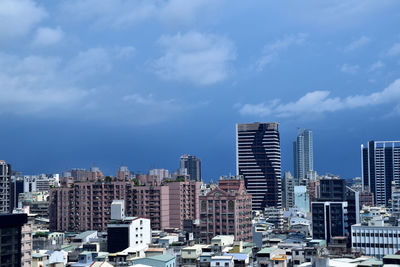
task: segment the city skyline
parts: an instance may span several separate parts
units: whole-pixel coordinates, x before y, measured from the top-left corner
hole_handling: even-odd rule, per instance
[[[202,159],[203,177],[207,180],[235,172],[235,124],[259,121],[276,121],[280,123],[281,135],[282,171],[293,170],[292,141],[299,127],[312,129],[315,136],[314,166],[319,173],[330,172],[346,178],[361,176],[358,144],[371,140],[398,140],[399,126],[393,122],[399,119],[400,84],[399,53],[400,41],[397,29],[399,2],[390,0],[384,2],[336,1],[299,3],[226,1],[220,0],[118,1],[110,6],[109,0],[15,1],[5,0],[0,2],[0,12],[9,25],[0,29],[0,122],[3,126],[0,136],[2,143],[0,157],[24,173],[59,172],[65,169],[88,167],[95,162],[109,176],[122,162],[132,170],[142,172],[153,167],[175,170],[177,158],[182,154],[192,154]]]

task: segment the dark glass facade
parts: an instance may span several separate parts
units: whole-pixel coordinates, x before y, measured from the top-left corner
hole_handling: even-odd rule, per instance
[[[361,162],[362,174],[363,190],[374,193],[374,200],[376,205],[388,205],[391,198],[391,188],[393,180],[397,186],[400,186],[400,141],[370,141],[367,146],[361,145]]]
[[[277,123],[252,123],[248,124],[237,124],[237,174],[244,176],[246,191],[252,195],[252,210],[262,210],[266,207],[271,207],[282,208],[281,177],[281,166],[280,143],[280,137]]]

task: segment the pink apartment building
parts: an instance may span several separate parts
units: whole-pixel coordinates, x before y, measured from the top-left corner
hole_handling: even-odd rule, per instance
[[[76,182],[67,186],[50,189],[50,229],[54,231],[79,231],[94,230],[103,231],[107,229],[107,224],[110,218],[111,204],[113,200],[120,199],[125,200],[125,210],[127,216],[136,216],[151,219],[151,229],[179,228],[183,229],[183,219],[199,219],[199,196],[201,183],[191,181],[175,182],[171,182],[164,185],[153,185],[135,186],[134,182],[113,181],[109,182],[93,182]]]
[[[200,196],[200,224],[201,238],[202,242],[209,243],[214,236],[218,235],[235,235],[235,240],[242,241],[252,241],[252,200],[251,195],[245,190],[244,180],[240,177],[221,177],[218,183],[218,187],[209,192],[204,196]]]

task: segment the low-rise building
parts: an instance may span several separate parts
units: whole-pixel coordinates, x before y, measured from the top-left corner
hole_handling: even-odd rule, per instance
[[[200,255],[202,254],[202,250],[205,245],[203,245],[197,244],[199,245],[190,246],[182,248],[181,253],[181,266],[186,267],[196,267],[200,259]]]
[[[226,256],[215,256],[211,257],[210,267],[218,267],[222,266],[227,267],[234,267],[234,257],[229,255],[224,255]]]
[[[172,255],[167,254],[165,255],[160,255],[149,257],[136,259],[133,261],[135,266],[138,264],[142,264],[151,266],[156,267],[176,267],[176,257]]]

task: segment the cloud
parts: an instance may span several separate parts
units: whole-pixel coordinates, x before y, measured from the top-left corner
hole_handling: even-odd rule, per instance
[[[343,64],[341,67],[340,71],[348,74],[356,74],[359,69],[359,67],[360,66],[356,65]]]
[[[45,10],[37,5],[34,1],[28,0],[0,0],[0,41],[6,41],[12,38],[20,37],[25,35],[38,23],[48,15]]]
[[[130,114],[131,117],[135,118],[135,122],[145,124],[153,123],[161,121],[166,119],[184,110],[186,110],[196,107],[194,106],[190,106],[187,104],[183,104],[183,102],[179,102],[174,99],[157,99],[151,94],[144,95],[135,93],[122,97],[122,101],[126,103],[127,110],[126,108],[125,114]]]
[[[74,0],[70,1],[66,1],[62,6],[63,13],[68,15],[68,17],[79,21],[85,20],[100,26],[115,27],[128,27],[151,17],[155,11],[156,5],[156,1],[150,0],[146,1],[136,0]]]
[[[207,13],[210,9],[214,9],[220,4],[224,2],[224,0],[193,0],[189,1],[185,0],[171,0],[165,2],[165,5],[160,8],[159,15],[162,21],[168,24],[187,24],[192,22],[196,19],[199,18],[199,14]]]
[[[376,106],[386,104],[397,104],[400,100],[400,79],[398,79],[383,90],[366,95],[358,95],[348,96],[344,98],[336,97],[330,97],[331,91],[315,91],[307,93],[296,101],[295,102],[283,103],[278,99],[265,103],[237,105],[240,115],[266,116],[287,117],[303,117],[311,115],[338,111],[359,108]]]
[[[284,38],[276,40],[275,42],[268,44],[264,46],[261,58],[257,61],[256,66],[257,71],[259,72],[263,70],[265,66],[266,65],[270,63],[278,57],[280,52],[286,50],[291,46],[296,45],[300,45],[304,43],[307,37],[307,35],[303,33],[297,33],[299,34],[285,36]]]
[[[68,17],[79,21],[83,20],[102,27],[125,28],[147,20],[160,21],[167,24],[188,24],[199,18],[203,19],[204,15],[200,17],[200,13],[203,14],[215,9],[220,3],[225,2],[225,0],[193,0],[189,1],[183,0],[170,0],[166,1],[152,0],[70,0],[62,4],[62,9],[63,13],[68,15]]]
[[[175,35],[164,35],[158,40],[158,44],[164,49],[164,55],[153,62],[152,66],[155,73],[165,80],[187,81],[195,84],[204,85],[210,85],[224,80],[230,75],[230,63],[237,58],[233,42],[227,38],[211,34],[205,34],[197,32],[189,32],[184,34],[179,33]]]
[[[371,72],[384,67],[385,66],[383,62],[379,60],[379,61],[376,62],[371,65],[369,69],[369,72]]]
[[[389,50],[387,54],[390,56],[396,56],[400,55],[400,43],[395,43]]]
[[[132,46],[125,46],[123,47],[116,47],[114,52],[117,58],[124,59],[129,58],[135,54],[136,48]]]
[[[106,73],[112,70],[112,57],[108,49],[101,48],[91,48],[84,51],[79,52],[75,57],[70,60],[67,65],[66,70],[74,79],[90,76],[101,73]]]
[[[46,27],[42,27],[37,30],[35,37],[32,43],[35,46],[46,46],[53,45],[58,43],[63,39],[64,35],[64,34],[60,27],[58,27],[54,29]]]
[[[43,111],[51,111],[55,113],[56,110],[62,110],[66,107],[70,107],[77,103],[86,96],[88,92],[79,88],[68,82],[68,78],[60,76],[60,59],[55,57],[30,56],[22,58],[5,54],[0,54],[0,113],[27,114],[36,114]]]
[[[354,41],[347,45],[344,49],[345,52],[351,52],[360,48],[368,44],[371,40],[371,39],[365,36],[363,36],[358,39]]]

